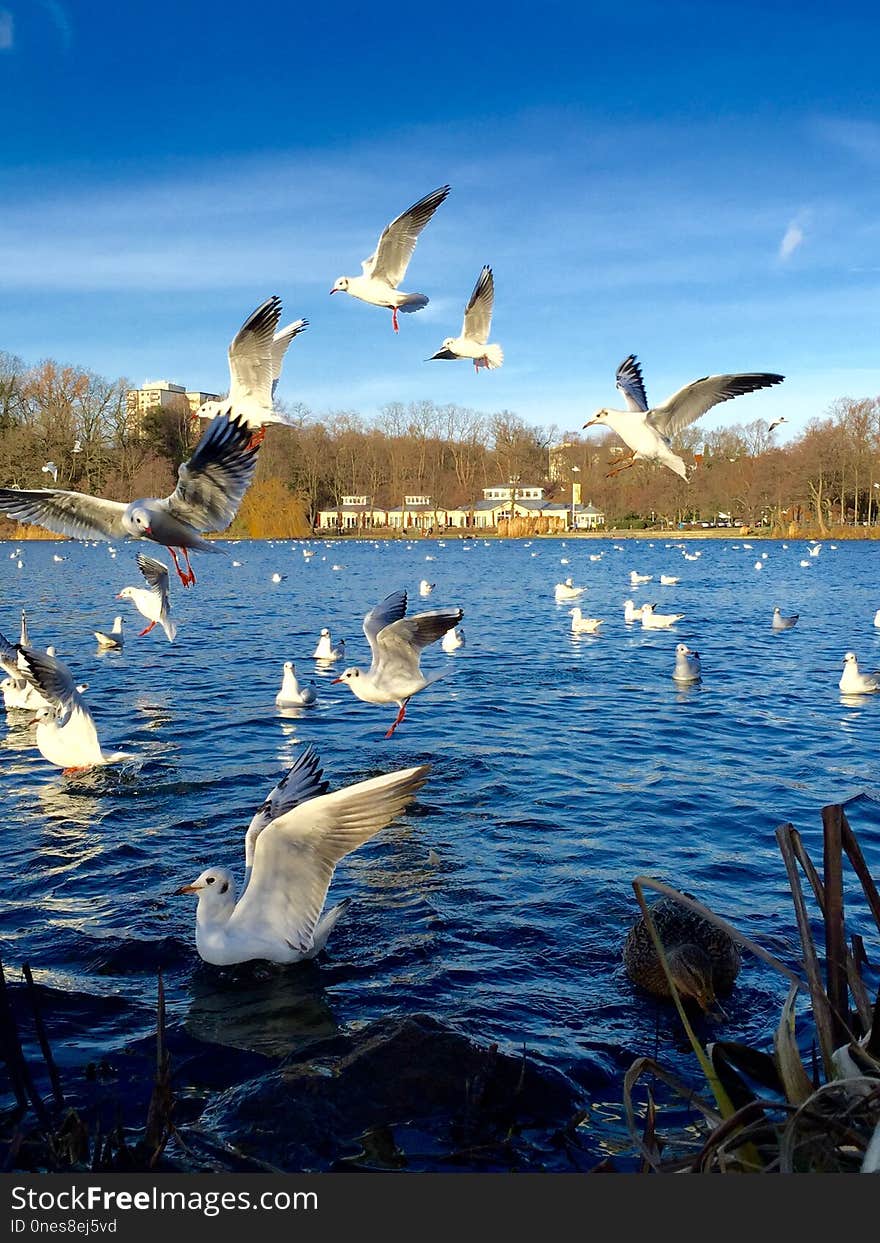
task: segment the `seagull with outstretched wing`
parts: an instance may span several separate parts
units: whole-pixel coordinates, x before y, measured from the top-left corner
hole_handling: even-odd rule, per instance
[[[495,369],[502,365],[504,356],[501,347],[496,344],[487,344],[494,304],[494,280],[491,267],[485,265],[481,271],[465,309],[461,334],[456,338],[445,338],[439,350],[427,361],[472,358],[475,372],[482,368]]]
[[[308,320],[300,319],[278,329],[282,305],[280,298],[274,294],[253,311],[235,335],[228,349],[230,384],[228,395],[223,399],[204,402],[196,413],[198,418],[214,417],[225,409],[242,418],[254,431],[253,443],[259,443],[265,435],[265,425],[271,423],[286,423],[287,419],[273,410],[273,398],[282,369],[285,352],[293,339],[307,328]]]
[[[605,476],[611,477],[633,466],[637,460],[651,461],[667,467],[686,481],[688,477],[685,463],[672,447],[671,438],[698,419],[716,404],[780,383],[785,377],[775,373],[738,373],[707,376],[686,385],[657,407],[648,408],[640,368],[634,355],[629,355],[617,370],[617,387],[623,393],[627,406],[625,411],[602,408],[583,426],[601,425],[609,427],[627,444],[631,454]]]
[[[207,868],[195,881],[176,890],[177,894],[197,893],[196,946],[201,959],[222,967],[261,958],[286,965],[315,957],[324,948],[332,928],[349,904],[348,899],[324,912],[328,890],[338,861],[385,828],[411,801],[428,776],[429,766],[410,767],[329,792],[317,757],[310,747],[273,791],[252,820],[245,839],[247,877],[244,892],[237,902],[233,874],[225,868]]]
[[[329,293],[344,292],[369,304],[392,309],[392,330],[398,331],[398,312],[412,313],[421,309],[429,303],[428,297],[421,293],[406,293],[397,289],[406,272],[420,234],[452,188],[445,184],[419,200],[384,228],[374,253],[362,262],[362,276],[342,276],[336,280]]]
[[[448,670],[427,677],[421,672],[420,659],[422,650],[439,639],[462,620],[463,612],[461,608],[435,610],[406,617],[407,592],[400,591],[389,594],[364,617],[363,630],[372,651],[372,662],[368,671],[353,667],[347,669],[333,683],[345,683],[360,701],[375,704],[398,703],[398,716],[384,737],[390,738],[405,716],[407,704],[412,696],[445,676]]]
[[[75,539],[148,539],[168,547],[184,587],[196,582],[189,560],[189,550],[214,553],[221,550],[203,538],[199,532],[220,532],[230,525],[256,470],[258,449],[247,421],[228,410],[216,416],[206,428],[190,459],[179,466],[177,487],[169,497],[137,499],[127,504],[73,491],[0,488],[0,511],[15,520],[40,526]],[[179,565],[175,549],[182,551],[186,564],[186,574]]]

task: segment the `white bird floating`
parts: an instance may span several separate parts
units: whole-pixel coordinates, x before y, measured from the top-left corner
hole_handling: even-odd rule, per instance
[[[665,629],[669,628],[684,618],[684,614],[655,614],[653,604],[647,604],[642,607],[641,623],[644,629]]]
[[[362,264],[362,276],[342,276],[336,280],[329,293],[344,292],[369,304],[392,309],[392,330],[398,331],[398,312],[411,313],[418,311],[428,304],[429,298],[421,293],[405,293],[397,288],[405,274],[415,248],[419,235],[452,188],[447,184],[428,194],[387,225],[380,237],[375,251]]]
[[[426,361],[441,360],[472,359],[476,373],[482,368],[491,369],[499,368],[503,362],[503,350],[496,344],[487,344],[494,302],[494,281],[491,267],[486,265],[482,269],[466,306],[460,336],[445,338],[440,349]]]
[[[554,592],[556,602],[562,602],[579,598],[584,592],[586,588],[582,586],[578,587],[573,584],[573,579],[569,577],[562,583],[556,583]]]
[[[277,707],[287,707],[306,706],[316,703],[316,692],[313,684],[301,688],[296,676],[294,662],[286,661],[283,665],[283,674],[281,686],[276,696],[275,700]]]
[[[274,294],[253,311],[235,335],[228,349],[230,385],[227,397],[218,401],[211,400],[203,404],[196,413],[195,418],[211,418],[229,408],[255,431],[251,444],[257,444],[264,438],[266,425],[271,423],[290,424],[288,419],[273,410],[273,402],[286,351],[293,339],[308,327],[308,319],[299,319],[279,329],[282,301]]]
[[[797,623],[799,618],[799,614],[783,616],[780,609],[777,605],[774,609],[772,620],[772,627],[774,631],[783,631],[793,628]]]
[[[845,694],[862,694],[875,692],[880,690],[880,672],[865,674],[859,671],[857,656],[854,652],[848,651],[844,657],[844,665],[842,675],[838,684],[841,692]]]
[[[637,460],[651,461],[665,466],[687,481],[687,469],[683,460],[673,450],[670,438],[697,420],[716,404],[781,382],[785,377],[775,373],[744,373],[711,375],[695,381],[681,388],[658,407],[649,408],[640,367],[635,356],[631,354],[617,367],[616,386],[623,395],[628,409],[624,411],[601,408],[583,428],[597,424],[611,428],[630,449],[630,457],[616,463],[606,477],[611,477],[633,466]]]
[[[355,667],[347,668],[335,682],[345,682],[360,701],[375,704],[398,703],[398,716],[384,736],[389,739],[405,716],[407,705],[412,696],[445,676],[448,670],[425,677],[420,668],[420,652],[460,622],[464,614],[461,608],[436,610],[406,617],[407,592],[401,591],[390,594],[364,616],[363,629],[372,651],[372,662],[368,672]]]
[[[873,622],[874,626],[880,628],[880,608],[875,613]]]
[[[809,549],[809,556],[814,558],[819,556],[822,548],[822,543],[818,543]]]
[[[425,579],[421,579],[419,586],[419,592],[421,596],[425,597],[431,594],[437,583],[430,583]]]
[[[123,618],[120,616],[115,616],[112,628],[110,632],[93,632],[98,644],[101,649],[110,650],[122,650],[124,645],[123,632]]]
[[[246,888],[237,903],[234,876],[226,868],[207,868],[195,881],[176,890],[177,894],[197,893],[196,946],[200,957],[211,965],[226,966],[257,959],[286,964],[313,958],[323,949],[333,927],[350,902],[346,900],[323,913],[327,894],[337,862],[385,828],[409,803],[428,775],[428,765],[394,771],[329,793],[318,759],[311,747],[303,752],[284,779],[275,787],[252,820],[245,837]]]
[[[644,609],[649,605],[636,606],[633,600],[629,599],[624,602],[624,618],[625,622],[630,623],[642,620]]]
[[[672,676],[675,681],[684,683],[697,681],[701,680],[701,664],[699,653],[691,650],[685,644],[681,643],[676,646],[676,657],[674,670]]]
[[[325,627],[321,629],[317,646],[312,654],[313,658],[324,661],[335,661],[344,657],[345,647],[345,640],[340,640],[337,646],[333,647],[330,630]]]
[[[630,583],[635,586],[647,582],[652,581],[653,576],[641,574],[633,569],[630,573]]]
[[[602,619],[586,617],[583,616],[580,608],[576,606],[569,611],[572,618],[571,629],[573,633],[596,633],[598,629],[603,623]]]
[[[134,758],[131,754],[123,752],[105,752],[101,746],[92,715],[82,698],[71,672],[63,663],[47,653],[40,653],[31,648],[22,648],[26,677],[48,701],[48,706],[39,708],[36,715],[36,741],[38,750],[48,762],[63,769],[65,775]]]
[[[661,574],[660,579],[661,585],[674,585],[679,583],[680,579],[675,576]]]
[[[287,575],[283,575],[277,572],[274,572],[271,577],[271,581],[275,584],[279,584],[287,578]]]
[[[124,587],[116,599],[129,599],[149,623],[140,633],[138,637],[146,635],[158,624],[162,627],[169,642],[173,642],[177,632],[177,623],[170,617],[171,611],[169,588],[169,570],[163,563],[140,552],[135,560],[149,588]]]
[[[451,653],[465,646],[465,636],[463,628],[459,627],[453,627],[445,632],[441,641],[441,649],[448,653]]]

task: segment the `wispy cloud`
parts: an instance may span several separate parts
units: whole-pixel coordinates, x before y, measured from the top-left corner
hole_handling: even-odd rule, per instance
[[[789,222],[778,249],[778,258],[780,262],[787,262],[802,245],[805,240],[805,228],[807,221],[806,213],[800,213]]]
[[[14,43],[14,21],[13,14],[8,10],[4,9],[0,9],[0,51],[7,51],[12,50]]]
[[[821,117],[814,121],[812,127],[815,134],[823,141],[841,149],[861,162],[873,165],[880,163],[880,123],[861,119]]]

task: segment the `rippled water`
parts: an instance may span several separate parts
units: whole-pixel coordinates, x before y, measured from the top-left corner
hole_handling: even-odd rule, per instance
[[[4,869],[0,929],[7,968],[29,961],[40,982],[80,995],[56,1053],[73,1068],[153,1031],[156,966],[164,966],[170,1020],[201,1040],[279,1057],[321,1036],[388,1015],[428,1012],[472,1037],[529,1053],[571,1074],[612,1129],[620,1115],[621,1072],[642,1052],[684,1062],[675,1022],[633,991],[620,966],[620,946],[635,909],[631,877],[646,872],[695,894],[787,961],[794,955],[795,924],[773,829],[791,819],[815,848],[822,805],[876,789],[880,695],[846,703],[836,689],[845,649],[854,648],[864,669],[880,666],[876,544],[845,542],[801,566],[804,542],[688,541],[687,553],[663,539],[647,541],[576,540],[316,543],[308,561],[299,542],[229,544],[227,557],[196,558],[197,588],[172,590],[180,634],[172,646],[159,631],[138,639],[140,617],[114,593],[139,581],[134,547],[43,542],[23,544],[22,570],[0,544],[0,629],[16,639],[19,606],[27,607],[35,645],[51,644],[82,680],[105,746],[136,752],[142,763],[66,779],[34,750],[26,714],[9,714],[0,747]],[[314,743],[334,787],[395,767],[431,762],[433,774],[410,812],[339,866],[330,895],[355,899],[318,965],[221,973],[199,963],[194,946],[194,903],[170,894],[209,864],[242,867],[243,827],[303,744]],[[468,645],[453,655],[429,648],[425,667],[454,666],[454,676],[414,699],[396,736],[383,739],[395,711],[362,704],[309,657],[321,625],[347,640],[346,663],[369,663],[359,621],[380,597],[403,586],[410,591],[410,610],[461,604]],[[785,986],[771,970],[749,958],[722,1020],[709,1020],[706,1032],[766,1043],[778,1017]],[[583,611],[606,619],[600,636],[572,637],[568,606],[554,604],[553,585],[569,574],[587,587]],[[273,704],[286,658],[318,688],[316,707],[282,712]],[[686,615],[672,633],[624,625],[622,603],[629,596]],[[704,681],[682,690],[670,679],[678,640],[700,649]],[[875,871],[880,843],[876,807],[861,800],[851,818]],[[116,610],[127,611],[125,653],[98,655],[91,631],[109,628]],[[774,604],[802,615],[794,631],[774,635],[769,622]],[[423,576],[438,584],[428,601],[417,594]],[[631,568],[656,577],[633,591]],[[680,575],[678,586],[659,586],[659,573]],[[868,930],[856,904],[851,931]]]

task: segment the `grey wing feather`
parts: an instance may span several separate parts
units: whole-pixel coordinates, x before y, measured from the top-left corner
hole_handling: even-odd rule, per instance
[[[448,184],[429,193],[388,224],[381,234],[376,250],[362,265],[364,274],[369,277],[385,280],[392,288],[396,288],[402,278],[411,259],[420,233],[441,203],[445,200],[451,188]]]
[[[260,833],[274,820],[308,800],[327,793],[330,784],[323,778],[323,770],[315,748],[309,745],[299,756],[287,773],[271,791],[252,819],[245,836],[245,862],[247,869],[252,866],[255,842]]]
[[[0,511],[15,520],[45,527],[49,530],[72,538],[83,539],[89,538],[124,539],[128,533],[122,522],[122,517],[128,508],[127,504],[103,499],[76,492],[52,489],[46,490],[24,490],[0,488]]]
[[[736,373],[703,377],[685,386],[670,397],[661,405],[649,411],[647,421],[662,435],[670,437],[694,422],[716,404],[746,394],[783,382],[784,376],[774,373]]]
[[[404,590],[391,593],[366,614],[363,623],[363,630],[371,649],[375,663],[378,651],[376,641],[379,634],[385,627],[399,620],[405,616],[407,605],[407,592]]]
[[[463,610],[459,608],[430,611],[403,618],[386,626],[377,637],[376,644],[378,655],[374,663],[387,670],[392,666],[397,669],[411,671],[418,668],[421,650],[438,640],[450,629],[459,624],[463,617]]]
[[[230,401],[254,399],[264,406],[270,406],[273,362],[273,337],[280,318],[282,306],[281,299],[274,294],[253,311],[239,330],[229,347],[228,354],[230,373]]]
[[[494,280],[491,267],[486,264],[481,271],[464,312],[462,335],[481,344],[486,344],[489,334],[494,302]]]
[[[139,553],[136,559],[138,567],[148,585],[155,593],[159,595],[162,601],[163,610],[167,611],[169,598],[169,570],[162,562],[143,553]]]
[[[295,321],[276,332],[273,338],[271,350],[272,364],[272,373],[271,396],[274,397],[283,366],[284,356],[288,347],[296,335],[298,335],[308,327],[309,321],[303,318]]]
[[[6,639],[4,635],[0,632],[0,667],[11,677],[16,678],[20,676],[18,662],[18,648]]]
[[[644,412],[648,411],[648,405],[641,368],[634,353],[630,355],[619,364],[616,374],[616,386],[623,396],[628,408],[635,412]]]
[[[80,703],[73,674],[65,664],[56,658],[31,648],[22,648],[21,652],[24,660],[24,673],[27,678],[49,701],[67,708],[73,703]]]
[[[228,411],[211,420],[190,459],[179,466],[177,487],[171,495],[160,503],[179,521],[197,530],[208,531],[224,531],[232,521],[256,470],[259,445],[254,443],[252,430],[239,416],[231,417]]]

